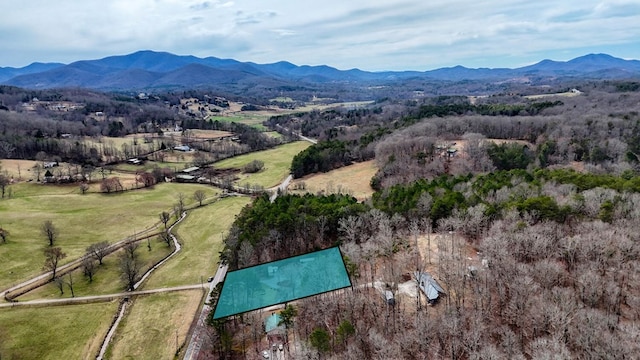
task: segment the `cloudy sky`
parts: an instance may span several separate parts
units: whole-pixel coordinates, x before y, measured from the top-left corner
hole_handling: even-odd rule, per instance
[[[458,65],[470,67],[517,67],[531,64],[543,59],[566,60],[590,53],[606,53],[626,59],[640,59],[640,0],[593,1],[589,0],[383,0],[323,0],[314,2],[283,0],[23,0],[7,5],[8,0],[2,0],[0,21],[0,66],[22,67],[34,61],[67,63],[82,59],[96,59],[112,55],[123,55],[139,50],[166,51],[180,55],[211,56],[263,63],[285,60],[300,65],[328,65],[342,69],[359,68],[365,70],[425,70]]]

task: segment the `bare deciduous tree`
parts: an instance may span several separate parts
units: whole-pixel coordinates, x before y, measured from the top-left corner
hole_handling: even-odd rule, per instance
[[[141,265],[137,257],[132,257],[126,252],[122,252],[119,257],[119,261],[121,272],[121,277],[124,283],[127,290],[132,291],[136,289],[134,287],[139,275],[141,269]]]
[[[45,262],[43,268],[46,271],[51,271],[52,275],[51,279],[56,279],[56,272],[58,268],[59,262],[66,257],[66,253],[64,253],[60,247],[49,247],[44,250]]]
[[[158,239],[161,241],[166,243],[168,247],[171,247],[173,242],[172,243],[172,238],[168,231],[163,231],[158,235]]]
[[[185,207],[186,196],[182,193],[178,193],[177,196],[177,202],[175,206],[176,210],[176,217],[179,218],[181,217],[184,211]]]
[[[164,225],[165,229],[167,228],[167,224],[170,219],[170,214],[167,212],[163,211],[159,216],[161,221]]]
[[[90,245],[86,250],[86,253],[91,256],[95,258],[99,263],[101,266],[103,263],[103,259],[109,252],[110,243],[106,241],[101,242]]]
[[[64,285],[65,283],[62,277],[57,277],[53,279],[53,281],[54,283],[59,290],[60,291],[60,295],[64,295]]]
[[[97,268],[95,262],[92,258],[88,257],[85,257],[82,261],[82,266],[83,274],[88,277],[90,284],[93,280],[93,276],[96,274]]]
[[[79,187],[80,190],[83,195],[88,191],[90,187],[87,183],[84,182],[80,184]]]
[[[136,252],[139,247],[139,243],[135,241],[129,241],[123,248],[124,251],[127,256],[131,258],[136,258],[137,256]]]
[[[47,220],[42,224],[41,228],[41,232],[46,238],[48,242],[49,246],[53,246],[58,236],[58,231],[51,220]]]
[[[193,195],[194,200],[198,202],[200,207],[201,206],[202,206],[203,201],[206,199],[206,194],[204,190],[196,190]]]
[[[72,275],[72,272],[69,272],[68,274],[66,283],[69,288],[71,292],[71,296],[74,297],[75,297],[74,288],[74,283]]]

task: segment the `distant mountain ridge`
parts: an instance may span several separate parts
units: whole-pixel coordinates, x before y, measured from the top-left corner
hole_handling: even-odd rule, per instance
[[[441,81],[481,80],[488,81],[502,81],[520,78],[556,78],[560,77],[594,79],[640,78],[640,61],[620,59],[606,54],[590,54],[566,61],[543,60],[535,64],[519,68],[469,68],[458,66],[426,71],[398,71],[368,72],[357,69],[341,70],[325,65],[315,66],[299,66],[285,61],[269,64],[262,64],[212,57],[200,58],[188,55],[182,56],[169,53],[145,50],[126,55],[111,56],[95,60],[81,60],[69,64],[53,63],[35,63],[22,68],[0,67],[0,83],[27,88],[79,87],[106,90],[131,90],[161,88],[186,88],[231,85],[254,86],[258,85],[279,86],[291,85],[302,82],[308,84],[335,83],[358,83],[392,81],[400,81],[413,78]]]

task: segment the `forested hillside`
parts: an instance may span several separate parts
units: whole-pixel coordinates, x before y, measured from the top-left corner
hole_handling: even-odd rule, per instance
[[[639,161],[640,93],[620,83],[599,83],[581,88],[569,96],[527,97],[511,94],[481,98],[451,97],[400,102],[386,100],[362,109],[347,109],[271,118],[270,125],[321,140],[294,159],[291,172],[298,177],[375,157],[380,170],[371,183],[378,191],[356,213],[348,201],[339,212],[330,211],[331,221],[310,204],[345,203],[345,197],[330,199],[324,195],[285,196],[269,206],[263,198],[238,217],[235,230],[227,238],[224,253],[234,267],[275,259],[265,251],[274,245],[288,256],[339,243],[354,286],[350,290],[297,301],[290,335],[302,341],[299,357],[339,359],[387,358],[396,359],[453,358],[457,359],[632,358],[640,351],[640,311],[640,237],[635,230],[640,224],[640,165]],[[429,272],[445,290],[439,302],[427,304],[413,281],[415,270]],[[236,322],[219,323],[214,342],[227,351],[221,339],[242,330]],[[395,295],[394,305],[385,300],[384,290]],[[241,322],[251,326],[255,320],[249,313]],[[269,230],[258,225],[257,219],[266,218]]]

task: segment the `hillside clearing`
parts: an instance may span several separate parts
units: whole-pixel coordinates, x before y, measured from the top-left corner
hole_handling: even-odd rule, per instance
[[[374,160],[358,163],[324,173],[309,175],[299,179],[294,180],[290,185],[288,191],[295,193],[310,193],[314,194],[321,193],[327,194],[338,193],[344,193],[352,195],[360,201],[370,197],[374,192],[370,185],[371,179],[378,170]]]

